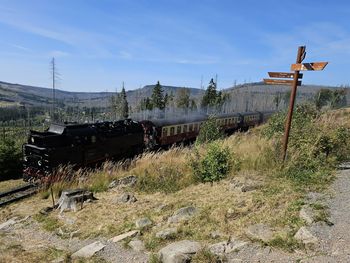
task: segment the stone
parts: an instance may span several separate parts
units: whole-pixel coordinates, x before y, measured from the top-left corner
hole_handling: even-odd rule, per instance
[[[109,185],[108,188],[123,187],[131,187],[135,185],[137,181],[137,177],[132,175],[121,178],[113,180]]]
[[[98,241],[95,242],[90,244],[84,247],[72,254],[72,258],[82,257],[85,258],[90,258],[97,252],[103,249],[105,246],[102,242]]]
[[[216,239],[222,237],[223,235],[221,232],[216,230],[217,231],[213,231],[210,233],[210,237],[213,239]]]
[[[216,255],[221,255],[225,253],[225,249],[227,244],[227,241],[221,241],[223,242],[216,243],[209,246],[208,248],[210,252]]]
[[[125,203],[133,203],[137,201],[136,196],[135,198],[134,194],[130,193],[123,193],[117,200],[118,202]]]
[[[133,240],[128,243],[128,246],[132,248],[134,250],[140,252],[146,250],[144,243],[141,240],[137,239],[135,240]]]
[[[230,240],[226,246],[225,251],[225,253],[229,253],[239,251],[240,249],[248,244],[248,242],[246,242],[238,240],[231,240],[231,242]]]
[[[81,189],[74,189],[72,190],[67,190],[63,191],[58,201],[58,207],[56,208],[60,209],[60,213],[61,213],[66,210],[72,210],[76,213],[77,209],[82,207],[83,202],[89,199],[94,200],[98,200],[94,197],[92,192]]]
[[[181,208],[174,213],[173,216],[169,217],[168,219],[168,223],[179,223],[177,222],[188,220],[194,216],[197,212],[197,208],[196,208],[192,206],[187,206],[189,207],[185,207]]]
[[[0,225],[0,230],[4,230],[17,223],[16,219],[18,218],[16,217],[14,217],[1,224]]]
[[[310,206],[306,205],[304,205],[300,211],[299,213],[299,217],[304,220],[307,224],[312,224],[314,221],[315,215],[316,217],[315,212]]]
[[[164,210],[168,207],[166,204],[161,204],[155,208],[155,212],[159,213],[160,212]]]
[[[230,189],[234,191],[247,192],[255,190],[261,187],[261,183],[247,179],[233,179],[230,184]]]
[[[65,262],[65,258],[63,257],[59,257],[59,258],[52,260],[51,263],[64,263]]]
[[[268,242],[273,239],[273,236],[274,234],[270,227],[264,224],[256,224],[248,227],[245,231],[246,235],[251,238],[256,240],[260,240],[264,242]]]
[[[131,238],[136,236],[141,232],[138,230],[132,230],[134,231],[130,231],[114,237],[110,239],[110,241],[115,242],[115,243],[123,240],[127,238]]]
[[[152,225],[152,221],[148,218],[142,218],[135,221],[135,226],[138,228],[144,228],[148,226]]]
[[[177,228],[167,228],[165,229],[160,231],[156,233],[156,237],[162,239],[170,239],[174,237],[177,233]]]
[[[308,247],[315,245],[318,243],[318,239],[305,227],[301,227],[294,236],[295,239],[301,242],[307,246]]]
[[[159,256],[160,261],[164,263],[183,263],[190,262],[192,256],[196,254],[201,248],[201,247],[200,243],[193,241],[187,240],[183,240],[181,241],[175,242],[168,245],[160,250],[158,254]]]
[[[238,251],[240,249],[248,244],[248,242],[232,239],[232,240],[220,242],[212,245],[208,248],[210,252],[216,255],[221,255],[230,253]]]
[[[48,215],[53,209],[53,207],[46,207],[42,209],[38,212],[43,215]]]

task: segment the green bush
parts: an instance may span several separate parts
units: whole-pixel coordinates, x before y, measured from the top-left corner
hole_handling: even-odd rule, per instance
[[[294,138],[299,138],[300,134],[307,131],[312,132],[308,129],[312,128],[312,122],[317,116],[317,112],[315,107],[310,104],[303,104],[301,105],[297,105],[294,109],[290,135],[291,139]],[[269,120],[267,126],[262,130],[262,134],[269,139],[280,136],[284,134],[286,116],[288,112],[284,111],[273,115]]]
[[[195,157],[190,159],[190,165],[192,169],[194,175],[196,179],[201,182],[211,182],[218,181],[226,177],[230,171],[232,162],[231,161],[231,156],[228,148],[222,148],[219,144],[214,142],[208,145],[207,153],[203,156],[200,156],[199,152],[196,149]]]
[[[0,142],[0,181],[3,180],[18,177],[21,175],[22,166],[21,163],[21,153],[14,140],[10,139],[6,139],[1,141]]]
[[[201,125],[199,133],[196,140],[196,144],[200,144],[207,143],[214,141],[223,137],[223,133],[220,131],[219,127],[216,122],[216,118],[214,116],[210,116],[212,117],[209,117],[207,121],[206,121]]]

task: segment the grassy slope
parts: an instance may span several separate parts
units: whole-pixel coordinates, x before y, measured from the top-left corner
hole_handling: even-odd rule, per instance
[[[133,161],[130,165],[121,164],[114,165],[108,163],[98,172],[78,172],[88,178],[78,186],[84,186],[96,191],[97,202],[84,205],[84,209],[75,213],[67,212],[64,216],[76,219],[76,223],[72,225],[64,225],[65,232],[79,230],[79,238],[85,238],[98,236],[111,237],[134,228],[134,220],[147,216],[154,222],[154,227],[144,230],[142,237],[148,250],[155,251],[165,244],[173,241],[161,241],[154,237],[156,232],[167,227],[167,220],[178,208],[192,204],[199,209],[199,214],[186,223],[181,223],[178,227],[180,231],[173,240],[190,239],[199,240],[205,244],[219,242],[210,237],[211,231],[218,230],[223,233],[222,241],[230,236],[245,238],[244,228],[255,223],[265,223],[276,229],[283,238],[273,245],[285,247],[294,243],[289,239],[303,223],[298,217],[305,193],[309,191],[322,191],[326,188],[332,177],[332,165],[337,164],[332,155],[322,160],[322,166],[318,166],[314,173],[323,177],[316,184],[313,177],[308,181],[299,178],[289,171],[296,168],[295,162],[302,160],[298,151],[300,145],[304,145],[309,137],[301,138],[303,142],[291,140],[290,160],[283,168],[280,164],[278,150],[278,138],[268,139],[260,134],[264,127],[260,127],[244,134],[236,134],[218,142],[223,147],[228,147],[232,158],[239,159],[240,169],[232,169],[227,178],[212,185],[194,182],[189,160],[193,154],[193,148],[173,148],[165,152],[147,153]],[[326,113],[319,117],[310,127],[320,129],[319,133],[311,134],[312,140],[305,147],[311,151],[317,146],[318,138],[330,134],[340,126],[350,127],[350,109],[345,109]],[[0,216],[1,220],[15,214],[24,215],[30,214],[50,204],[50,200],[40,200],[40,195],[9,207]],[[138,183],[135,189],[116,189],[105,191],[108,184],[113,178],[119,178],[128,175],[138,175]],[[232,190],[230,184],[232,180],[257,184],[258,188],[253,191],[241,192]],[[125,191],[135,192],[138,202],[131,204],[121,204],[114,201]],[[54,212],[48,217],[57,223],[58,212]],[[69,187],[68,185],[56,184],[56,193],[59,189]],[[199,152],[205,154],[207,146],[201,146]],[[161,212],[157,208],[161,205],[167,205]],[[65,223],[59,220],[57,226]]]

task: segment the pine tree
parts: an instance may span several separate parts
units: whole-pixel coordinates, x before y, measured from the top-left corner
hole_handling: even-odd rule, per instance
[[[188,109],[190,105],[190,94],[189,90],[185,88],[180,88],[177,93],[176,106],[179,108]]]
[[[124,86],[124,84],[120,95],[121,99],[120,116],[121,116],[126,119],[127,117],[128,119],[129,112],[129,108],[127,98],[126,92]]]
[[[164,101],[163,91],[162,87],[158,81],[154,88],[153,87],[153,91],[151,99],[152,104],[154,108],[163,109],[165,108]]]
[[[210,81],[208,86],[202,99],[201,104],[202,107],[215,106],[217,103],[218,99],[217,97],[216,84],[212,78]]]

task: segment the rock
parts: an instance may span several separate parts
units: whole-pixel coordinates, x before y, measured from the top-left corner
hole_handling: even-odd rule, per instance
[[[117,200],[117,202],[126,203],[133,203],[137,201],[136,196],[135,198],[134,194],[130,193],[123,193]]]
[[[0,225],[0,230],[4,230],[17,223],[16,219],[18,218],[16,217],[14,217],[1,224]]]
[[[135,240],[133,240],[128,243],[128,247],[129,246],[134,250],[140,252],[146,250],[145,247],[144,243],[141,240],[137,239]]]
[[[161,204],[155,208],[155,212],[157,212],[158,213],[162,211],[168,207],[166,204]]]
[[[194,216],[197,212],[197,210],[196,208],[192,206],[187,206],[189,207],[185,207],[181,208],[174,213],[174,215],[169,218],[168,219],[168,223],[178,223],[178,222],[187,220]]]
[[[119,186],[120,187],[131,187],[135,185],[137,181],[137,177],[132,175],[128,176],[127,176],[120,179],[116,179],[111,182],[108,187],[109,189],[114,188]]]
[[[197,253],[201,248],[201,247],[200,243],[193,241],[186,240],[182,240],[174,243],[172,243],[163,248],[159,251],[159,258],[161,262],[166,263],[183,263],[190,262],[191,259],[193,255]]]
[[[233,179],[230,184],[230,189],[234,191],[247,192],[255,190],[261,187],[261,183],[247,179],[239,179],[235,178],[237,179]]]
[[[59,257],[59,258],[52,260],[51,263],[64,263],[65,262],[65,258],[63,257]]]
[[[51,212],[53,209],[53,207],[46,207],[42,209],[38,212],[43,215],[48,215],[50,211]]]
[[[307,224],[312,224],[314,221],[315,216],[316,216],[314,211],[310,206],[306,205],[304,205],[300,211],[299,216],[301,219],[305,220]]]
[[[177,228],[167,228],[165,229],[160,231],[156,233],[156,237],[162,239],[170,239],[174,237],[177,233]]]
[[[234,252],[239,250],[241,248],[248,244],[248,242],[237,240],[232,239],[232,240],[220,242],[209,246],[209,251],[216,255],[221,255]]]
[[[82,248],[76,252],[72,254],[72,258],[82,257],[84,258],[88,258],[92,257],[95,253],[103,249],[105,246],[102,242],[98,241],[95,242],[90,244]]]
[[[273,236],[274,234],[270,227],[264,224],[254,224],[256,225],[249,226],[245,231],[245,232],[250,238],[258,240],[262,240],[263,242],[267,242],[273,239]]]
[[[114,237],[109,240],[113,242],[118,242],[123,240],[127,238],[131,238],[136,236],[141,232],[138,230],[132,230],[134,231],[130,231]]]
[[[138,228],[142,228],[152,225],[152,221],[148,218],[142,218],[135,221],[135,226]]]
[[[216,255],[221,255],[225,253],[225,249],[227,244],[227,241],[221,241],[223,242],[216,243],[209,246],[208,248],[210,252]]]
[[[224,235],[219,231],[213,231],[210,233],[210,237],[213,239],[216,239],[221,237],[222,236]]]
[[[350,169],[350,162],[345,162],[343,163],[339,165],[338,164],[338,169],[343,170],[345,170]]]
[[[98,200],[94,197],[92,192],[81,189],[75,189],[73,190],[67,190],[63,191],[58,201],[58,208],[60,209],[60,213],[61,213],[66,210],[72,210],[76,212],[78,208],[82,207],[82,205],[84,201],[89,199],[94,200]]]
[[[301,227],[294,236],[295,239],[301,242],[307,246],[308,247],[315,245],[318,243],[318,239],[305,227]]]

